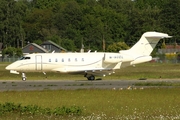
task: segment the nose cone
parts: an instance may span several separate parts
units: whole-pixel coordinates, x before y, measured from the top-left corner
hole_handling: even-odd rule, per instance
[[[9,65],[4,69],[9,70],[11,70],[11,66]]]
[[[16,69],[17,68],[14,64],[13,62],[12,64],[8,65],[5,69],[10,71],[10,73],[16,74],[20,74],[19,73]]]
[[[12,64],[9,65],[4,69],[9,70],[13,70],[14,68]]]

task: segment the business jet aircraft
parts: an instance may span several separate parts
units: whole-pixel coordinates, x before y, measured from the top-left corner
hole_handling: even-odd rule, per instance
[[[19,60],[11,64],[6,67],[7,70],[10,70],[10,73],[19,74],[20,71],[22,74],[22,80],[25,81],[26,77],[25,72],[46,72],[51,71],[63,73],[83,73],[85,77],[89,80],[95,80],[95,76],[99,75],[106,76],[104,75],[109,75],[116,72],[114,71],[123,67],[124,67],[141,63],[147,62],[152,60],[152,56],[150,56],[151,53],[156,45],[160,39],[164,38],[168,38],[172,37],[167,34],[158,32],[147,32],[142,35],[140,39],[133,47],[128,50],[122,50],[118,52],[120,53],[98,52],[76,53],[45,53],[29,54],[23,57]]]

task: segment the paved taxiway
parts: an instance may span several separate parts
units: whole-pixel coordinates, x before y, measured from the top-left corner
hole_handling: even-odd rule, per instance
[[[27,81],[15,80],[1,80],[0,83],[0,91],[24,91],[41,90],[52,90],[69,89],[73,89],[71,90],[80,89],[125,89],[129,87],[129,86],[134,87],[135,82],[136,83],[143,82],[160,82],[164,81],[165,82],[176,82],[180,83],[180,80],[161,80],[157,79],[159,80],[98,80],[94,81],[82,80],[63,80],[65,81],[59,80],[61,81],[55,80],[36,80],[32,81],[32,80]],[[141,87],[143,87],[142,85]]]

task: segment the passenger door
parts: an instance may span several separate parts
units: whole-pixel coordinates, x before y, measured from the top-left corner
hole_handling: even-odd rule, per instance
[[[36,60],[36,64],[35,69],[40,71],[41,69],[42,71],[42,56],[40,55],[36,55],[35,60]]]

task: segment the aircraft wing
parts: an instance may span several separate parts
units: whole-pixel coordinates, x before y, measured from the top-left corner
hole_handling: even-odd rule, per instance
[[[53,71],[64,73],[77,73],[81,74],[79,73],[84,74],[88,74],[96,76],[101,76],[112,75],[110,74],[115,73],[113,69],[109,69],[99,68],[92,68],[94,69],[90,68],[86,69],[80,67],[78,68],[61,68],[53,69]]]

